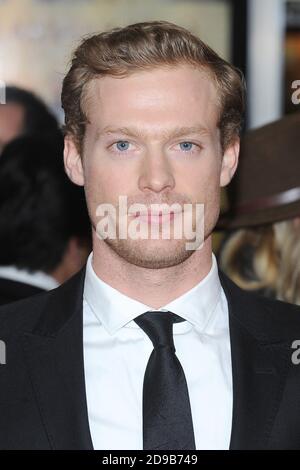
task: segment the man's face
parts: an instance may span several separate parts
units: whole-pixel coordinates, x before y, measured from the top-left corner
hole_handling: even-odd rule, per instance
[[[24,117],[24,112],[23,107],[17,104],[13,103],[9,103],[7,104],[0,104],[0,152],[5,145],[10,141],[22,133]]]
[[[89,212],[94,230],[99,220],[95,212],[100,203],[110,203],[117,207],[119,203],[119,196],[127,196],[127,204],[142,203],[149,207],[153,204],[168,203],[191,204],[204,204],[204,225],[205,239],[211,234],[219,213],[220,186],[228,184],[237,163],[238,143],[227,150],[223,157],[220,142],[220,132],[217,127],[218,113],[218,101],[217,92],[211,78],[202,71],[187,65],[134,73],[126,78],[102,77],[91,82],[85,103],[85,108],[89,121],[86,128],[83,154],[80,158],[72,141],[66,139],[65,154],[66,169],[71,179],[78,184],[84,184]],[[107,243],[114,252],[130,263],[147,268],[158,268],[174,266],[186,260],[194,252],[186,249],[187,238],[172,239],[106,239],[103,243]],[[145,218],[140,223],[157,223],[157,218]],[[132,221],[133,216],[127,220]]]

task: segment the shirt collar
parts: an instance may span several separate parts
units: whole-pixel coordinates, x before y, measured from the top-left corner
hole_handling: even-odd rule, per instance
[[[133,321],[136,317],[150,310],[154,310],[153,308],[127,296],[106,283],[96,275],[92,265],[92,258],[93,252],[91,252],[87,261],[83,295],[85,300],[94,314],[110,335],[112,335],[119,329],[125,326],[139,328],[137,324]],[[219,278],[216,259],[214,254],[212,254],[212,265],[208,274],[194,287],[179,297],[157,310],[168,310],[180,316],[197,327],[203,332],[213,315],[221,294],[221,286]],[[184,325],[180,323],[176,325]]]
[[[21,269],[13,265],[6,266],[0,266],[0,277],[6,279],[10,280],[24,283],[33,286],[46,290],[50,290],[55,288],[59,286],[59,283],[51,276],[47,274],[42,271],[35,271],[31,272],[25,269]]]

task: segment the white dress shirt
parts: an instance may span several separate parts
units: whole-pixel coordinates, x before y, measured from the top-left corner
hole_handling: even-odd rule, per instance
[[[196,449],[228,449],[230,442],[232,415],[232,374],[227,301],[219,280],[217,264],[214,254],[212,256],[212,266],[208,275],[190,290],[160,309],[145,305],[121,293],[100,279],[96,274],[91,264],[92,252],[87,262],[83,302],[83,325],[85,376],[89,423],[93,445],[95,450],[136,450],[143,449],[142,412],[142,395],[144,374],[149,357],[153,349],[152,342],[143,330],[134,322],[134,318],[149,310],[169,310],[187,320],[173,325],[174,343],[177,356],[185,372],[189,393],[196,445]]]

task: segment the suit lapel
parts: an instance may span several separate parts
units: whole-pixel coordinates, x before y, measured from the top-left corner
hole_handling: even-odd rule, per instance
[[[220,272],[220,279],[228,301],[233,383],[233,410],[230,449],[267,449],[272,439],[272,428],[280,403],[290,362],[290,343],[278,341],[267,341],[263,335],[262,318],[264,313],[258,297],[249,296],[235,286],[224,274]],[[270,339],[273,334],[270,330]]]
[[[50,296],[46,306],[34,331],[25,333],[23,339],[23,347],[35,395],[51,448],[56,449],[93,449],[88,421],[84,373],[83,342],[82,300],[85,269],[63,286],[56,290],[55,295]]]

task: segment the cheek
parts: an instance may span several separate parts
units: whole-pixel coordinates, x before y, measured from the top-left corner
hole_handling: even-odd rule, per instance
[[[202,202],[210,201],[216,197],[218,197],[219,189],[220,170],[220,166],[217,161],[217,158],[214,154],[213,159],[202,160],[204,161],[187,174],[180,176],[182,183],[186,188],[187,194],[190,194],[192,199]]]
[[[85,168],[85,186],[88,200],[93,207],[102,203],[106,203],[117,204],[119,196],[128,196],[131,191],[129,187],[134,179],[132,175],[129,175],[127,171],[122,171],[114,165],[110,165],[109,162],[103,162],[100,163],[95,161]]]

